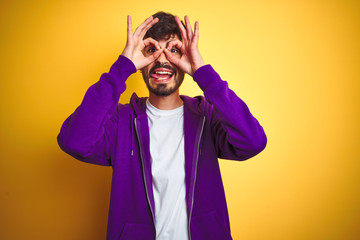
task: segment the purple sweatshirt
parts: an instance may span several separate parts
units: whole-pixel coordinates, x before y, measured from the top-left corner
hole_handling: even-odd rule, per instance
[[[133,63],[126,57],[120,56],[112,66],[109,72],[102,75],[99,81],[88,89],[81,104],[65,121],[58,136],[58,143],[62,150],[79,160],[98,165],[112,166],[113,172],[107,235],[107,240],[155,240],[155,207],[152,187],[149,128],[146,112],[146,98],[138,98],[135,93],[131,98],[130,103],[125,105],[118,103],[120,96],[126,89],[125,81],[136,69]],[[209,64],[197,69],[193,77],[203,91],[205,97],[200,96],[193,98],[186,96],[181,96],[184,103],[185,174],[186,194],[186,201],[188,218],[189,240],[232,240],[226,201],[219,167],[218,158],[236,160],[245,160],[254,156],[265,148],[267,139],[262,127],[252,115],[246,105],[228,86],[227,82],[222,80]]]

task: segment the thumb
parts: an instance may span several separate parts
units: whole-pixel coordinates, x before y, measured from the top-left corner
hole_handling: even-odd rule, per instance
[[[156,60],[161,54],[163,50],[161,49],[155,52],[151,55],[147,57],[145,57],[143,61],[145,63],[143,64],[144,66],[148,65]]]
[[[181,67],[179,66],[180,60],[179,58],[175,58],[167,48],[164,49],[164,50],[166,57],[170,62],[174,64],[178,67]]]
[[[151,55],[152,60],[154,61],[160,56],[163,51],[163,49],[160,49],[156,51]]]

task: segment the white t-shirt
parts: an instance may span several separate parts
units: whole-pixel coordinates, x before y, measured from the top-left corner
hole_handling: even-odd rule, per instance
[[[172,110],[161,110],[156,108],[147,100],[147,107],[146,111],[148,119],[150,134],[150,147],[153,189],[155,204],[155,216],[156,240],[188,240],[188,221],[185,197],[185,160],[184,153],[183,106]]]

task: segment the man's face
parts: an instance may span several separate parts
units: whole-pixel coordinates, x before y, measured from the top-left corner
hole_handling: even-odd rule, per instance
[[[184,78],[184,72],[179,69],[168,60],[164,52],[162,52],[158,59],[152,63],[142,69],[142,74],[145,82],[150,92],[158,96],[168,96],[178,90]],[[171,41],[180,39],[175,35],[166,40],[160,40],[159,45],[161,49],[165,49]],[[146,57],[152,55],[157,49],[153,45],[149,45],[144,48],[144,52],[143,52]],[[176,57],[180,58],[181,54],[180,50],[173,46],[170,52]]]

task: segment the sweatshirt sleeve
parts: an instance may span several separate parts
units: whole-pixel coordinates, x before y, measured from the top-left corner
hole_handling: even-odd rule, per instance
[[[255,117],[251,113],[245,102],[240,99],[228,86],[227,82],[222,80],[220,77],[210,65],[205,65],[200,68],[194,73],[193,77],[199,86],[203,91],[206,99],[213,107],[209,114],[213,133],[215,140],[215,145],[219,158],[235,160],[245,160],[254,156],[261,152],[265,147],[267,143],[267,138],[263,129]]]
[[[111,147],[111,143],[115,136],[117,124],[117,108],[120,96],[126,89],[125,81],[132,73],[136,72],[136,68],[130,59],[120,55],[116,62],[112,65],[109,72],[101,75],[100,80],[90,87],[87,91],[81,103],[71,115],[64,122],[57,137],[58,144],[62,150],[79,160],[90,163],[107,166],[111,165],[110,157]]]

